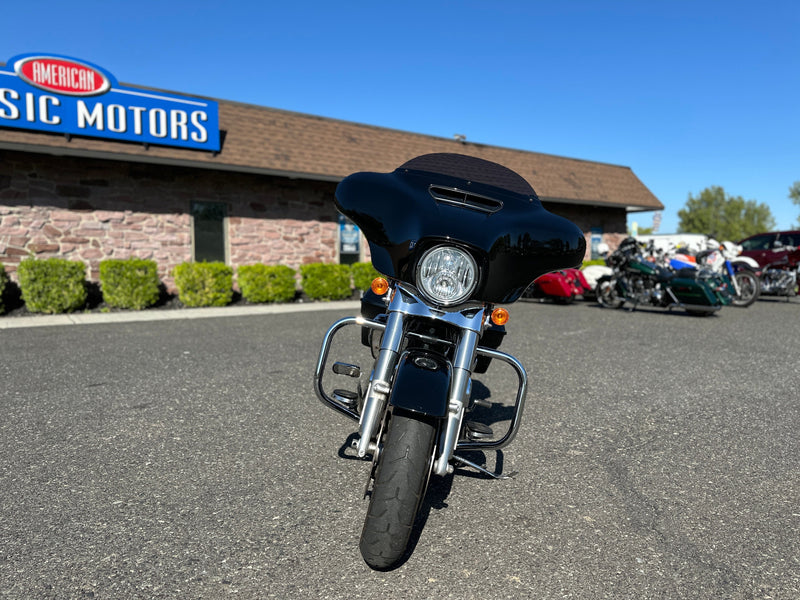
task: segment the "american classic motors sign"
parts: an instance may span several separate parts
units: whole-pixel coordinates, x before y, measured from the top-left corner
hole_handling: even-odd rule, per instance
[[[217,152],[220,148],[219,135],[218,104],[213,101],[121,86],[109,72],[91,63],[63,56],[44,54],[23,54],[11,58],[5,67],[0,66],[0,127],[7,127],[136,142],[146,144],[175,146]]]

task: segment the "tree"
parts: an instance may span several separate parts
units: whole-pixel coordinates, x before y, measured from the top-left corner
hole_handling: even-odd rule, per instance
[[[789,189],[789,193],[788,197],[792,200],[792,202],[800,207],[800,181],[796,181]]]
[[[649,235],[653,234],[653,228],[651,227],[637,227],[637,235]],[[632,235],[633,234],[632,227],[628,227],[627,234]]]
[[[705,189],[695,198],[690,194],[684,208],[678,212],[680,233],[699,233],[708,235],[720,241],[727,240],[736,241],[754,234],[774,229],[776,224],[768,205],[751,200],[745,200],[740,196],[735,197],[727,196],[722,187],[712,186]]]

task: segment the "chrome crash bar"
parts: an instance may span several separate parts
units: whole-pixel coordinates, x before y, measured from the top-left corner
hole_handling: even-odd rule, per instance
[[[507,432],[499,440],[472,440],[462,439],[456,444],[455,451],[468,451],[490,449],[500,449],[512,442],[518,432],[524,407],[527,390],[527,374],[521,363],[512,355],[489,348],[478,346],[476,350],[477,355],[485,356],[505,362],[513,368],[518,377],[518,387],[515,400],[513,415]],[[323,387],[323,375],[334,336],[346,326],[355,325],[382,331],[386,329],[387,325],[358,316],[344,318],[334,323],[324,337],[321,347],[314,375],[314,386],[316,394],[320,401],[334,410],[356,421],[361,421],[363,417],[349,406],[326,394]]]

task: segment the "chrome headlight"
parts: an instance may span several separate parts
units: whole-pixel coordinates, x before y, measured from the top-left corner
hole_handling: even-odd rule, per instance
[[[439,245],[429,250],[422,256],[417,271],[417,286],[428,298],[442,305],[450,305],[459,303],[467,299],[477,286],[478,274],[477,266],[473,258],[466,252],[452,246]]]

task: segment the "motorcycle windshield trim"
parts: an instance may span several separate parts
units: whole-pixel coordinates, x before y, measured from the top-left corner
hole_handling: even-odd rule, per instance
[[[471,299],[494,303],[509,303],[515,301],[535,278],[552,271],[580,266],[585,254],[586,241],[582,231],[570,221],[547,211],[528,182],[518,174],[498,164],[473,157],[455,154],[431,154],[413,159],[391,173],[360,172],[346,177],[337,187],[335,200],[338,209],[361,229],[369,243],[374,267],[384,275],[415,285],[415,263],[425,250],[440,243],[452,243],[468,249],[474,256],[481,272],[481,279]],[[436,197],[434,190],[441,195],[442,190],[450,190],[449,202]]]

